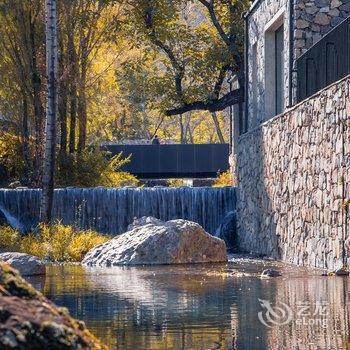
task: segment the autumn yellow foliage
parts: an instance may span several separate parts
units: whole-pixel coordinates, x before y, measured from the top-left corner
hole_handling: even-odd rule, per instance
[[[111,239],[109,236],[103,235],[91,230],[80,231],[70,226],[66,226],[58,223],[53,225],[39,225],[37,233],[32,233],[23,237],[15,230],[7,226],[0,227],[0,251],[17,251],[33,255],[42,258],[46,257],[54,261],[65,262],[80,262],[84,257],[86,253],[94,247]]]
[[[227,171],[222,173],[221,173],[215,181],[213,185],[213,187],[221,187],[234,186],[234,179],[232,174],[230,170]]]
[[[4,251],[15,251],[19,249],[20,247],[20,235],[18,231],[14,229],[9,226],[3,226],[1,227],[0,228],[0,249]]]

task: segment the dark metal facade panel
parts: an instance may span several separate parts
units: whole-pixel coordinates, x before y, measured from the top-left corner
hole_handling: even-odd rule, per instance
[[[157,178],[198,178],[215,177],[218,172],[228,171],[229,167],[229,144],[189,144],[185,145],[179,144],[169,145],[109,145],[104,147],[113,155],[122,153],[124,157],[131,155],[131,162],[125,165],[122,169],[142,178],[146,179]]]
[[[324,37],[297,60],[298,90],[298,102],[299,102],[310,96],[331,84],[343,78],[350,73],[350,16]]]

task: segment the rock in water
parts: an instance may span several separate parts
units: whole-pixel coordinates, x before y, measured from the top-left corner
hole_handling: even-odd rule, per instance
[[[107,242],[92,249],[85,257],[82,263],[89,266],[105,266],[130,265],[182,264],[191,263],[225,262],[228,260],[226,250],[226,246],[224,241],[218,238],[212,236],[203,229],[199,224],[181,219],[165,222],[155,219],[147,218],[143,218],[134,222],[131,230]]]
[[[0,253],[0,259],[6,262],[21,273],[21,275],[26,276],[41,275],[45,275],[46,270],[45,265],[39,258],[34,256],[22,253],[12,252]]]
[[[263,271],[261,275],[262,278],[276,277],[280,277],[281,275],[282,274],[278,271],[273,269],[267,269]]]
[[[349,274],[349,271],[348,271],[343,268],[339,268],[341,269],[338,269],[334,272],[336,276],[349,276],[350,272]]]
[[[71,350],[75,349],[88,350],[107,350],[107,347],[102,344],[88,331],[83,322],[73,319],[65,308],[60,308],[56,306],[28,283],[11,267],[6,263],[0,261],[0,313],[1,317],[0,328],[0,349],[5,350]]]

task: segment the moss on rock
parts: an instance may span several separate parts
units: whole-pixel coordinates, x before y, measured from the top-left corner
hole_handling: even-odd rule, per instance
[[[6,263],[0,261],[0,349],[5,350],[35,350],[47,349],[54,350],[68,350],[73,349],[90,350],[101,350],[108,349],[93,334],[89,332],[83,322],[73,319],[65,308],[60,308],[47,299],[44,295],[37,291],[19,275],[17,271],[13,269]]]

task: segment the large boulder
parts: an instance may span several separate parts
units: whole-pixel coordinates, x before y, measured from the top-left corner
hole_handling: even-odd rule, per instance
[[[221,224],[217,230],[215,234],[215,236],[224,240],[226,244],[228,249],[231,251],[237,251],[238,247],[237,236],[237,216],[236,211],[230,211],[224,218]]]
[[[25,276],[44,275],[46,271],[45,264],[37,257],[23,253],[12,252],[0,253],[0,259],[6,262],[21,273],[21,275]]]
[[[166,222],[152,218],[143,218],[138,220],[131,226],[131,230],[91,250],[85,257],[82,263],[88,266],[101,266],[105,267],[121,265],[135,265],[180,264],[219,262],[227,262],[226,246],[224,241],[209,234],[197,223],[184,220],[174,220]]]
[[[83,322],[73,319],[65,308],[60,308],[56,306],[28,283],[11,267],[6,263],[0,261],[0,349],[5,350],[70,350],[74,349],[89,350],[107,350],[107,347],[100,343],[87,329]]]

